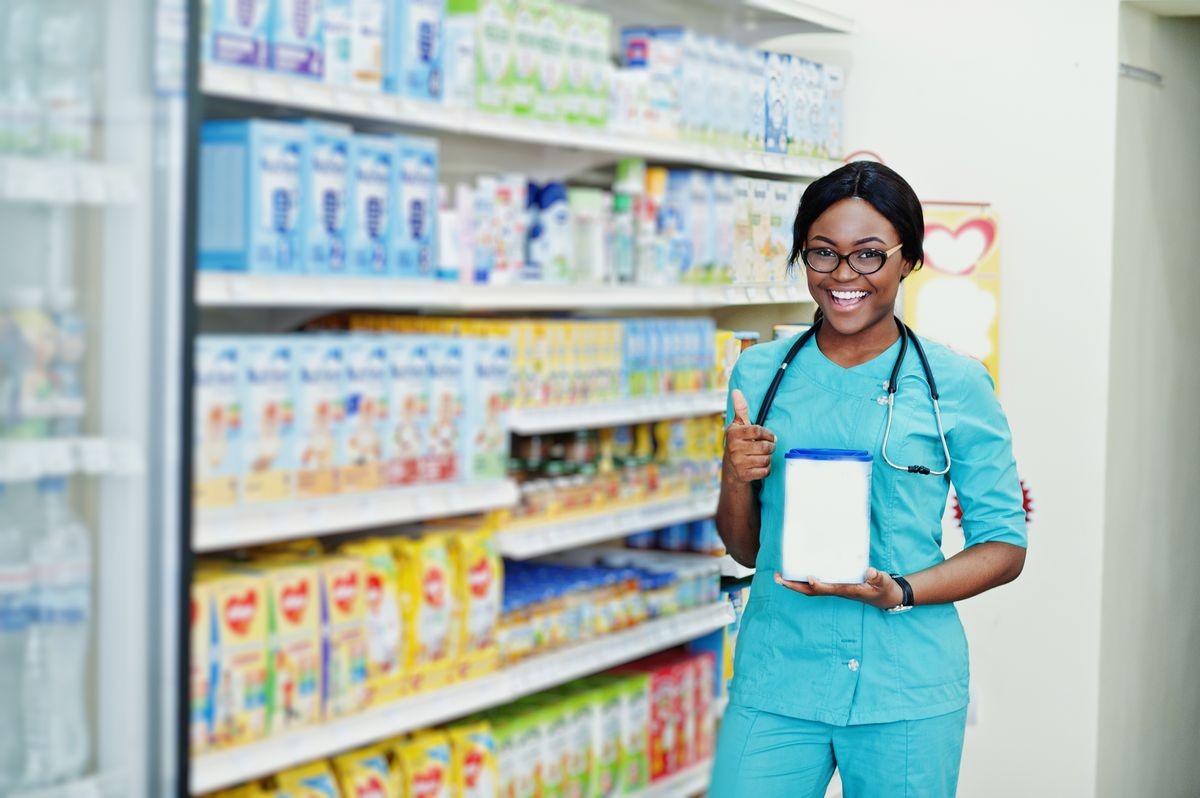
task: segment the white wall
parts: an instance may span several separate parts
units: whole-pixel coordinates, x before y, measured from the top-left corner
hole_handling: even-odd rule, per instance
[[[1100,654],[1100,612],[1106,446],[1118,9],[1115,0],[1010,0],[999,4],[954,0],[863,0],[851,46],[846,97],[847,150],[872,149],[907,178],[924,198],[991,202],[1000,219],[1002,256],[1001,381],[1021,471],[1037,501],[1027,568],[1017,583],[960,605],[971,643],[973,682],[979,696],[979,724],[969,727],[959,792],[964,797],[1027,795],[1081,796],[1094,794]]]
[[[1200,417],[1195,410],[1200,391],[1197,350],[1200,339],[1200,269],[1193,253],[1200,252],[1200,157],[1200,20],[1162,19],[1128,6],[1121,11],[1120,61],[1161,73],[1163,86],[1121,79],[1118,94],[1111,368],[1109,391],[1109,468],[1106,488],[1102,646],[1098,778],[1099,796],[1200,796],[1200,664],[1200,582],[1194,572],[1200,557],[1200,528],[1194,508],[1196,486],[1200,484]]]

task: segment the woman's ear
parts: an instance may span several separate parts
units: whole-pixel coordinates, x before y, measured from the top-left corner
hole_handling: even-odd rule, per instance
[[[914,265],[907,260],[902,262],[900,273],[900,281],[902,282],[911,274],[914,269]]]

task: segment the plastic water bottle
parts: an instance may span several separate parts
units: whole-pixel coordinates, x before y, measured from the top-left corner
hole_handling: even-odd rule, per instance
[[[25,760],[24,726],[22,722],[22,681],[26,635],[29,624],[32,593],[32,576],[25,537],[19,524],[23,519],[18,499],[0,482],[0,716],[3,720],[0,724],[0,794],[6,794],[22,782]]]
[[[86,714],[86,670],[91,618],[91,547],[87,530],[73,515],[67,501],[65,479],[51,478],[38,482],[39,518],[30,547],[35,583],[35,621],[29,633],[26,650],[25,703],[27,737],[26,758],[26,784],[36,785],[80,775],[89,759],[90,743]]]

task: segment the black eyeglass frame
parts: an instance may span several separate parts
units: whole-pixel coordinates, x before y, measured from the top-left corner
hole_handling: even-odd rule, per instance
[[[843,255],[837,252],[828,246],[811,247],[801,250],[801,258],[806,267],[818,273],[827,274],[835,272],[843,260],[855,272],[864,276],[876,273],[881,270],[891,256],[902,248],[902,242],[887,250],[881,250],[877,248],[864,248],[852,251]],[[815,268],[809,261],[809,253],[818,249],[827,250],[833,253],[838,259],[833,268],[826,270]],[[851,259],[855,256],[867,252],[877,253],[883,256],[878,267],[870,271],[863,271],[855,266]]]

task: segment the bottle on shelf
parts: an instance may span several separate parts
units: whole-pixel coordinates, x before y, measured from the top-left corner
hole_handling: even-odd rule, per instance
[[[27,542],[20,524],[27,516],[16,491],[0,483],[0,718],[5,719],[0,725],[0,794],[6,794],[22,782],[25,760],[25,740],[22,707],[23,656],[30,619],[30,606],[32,598],[32,579]]]

